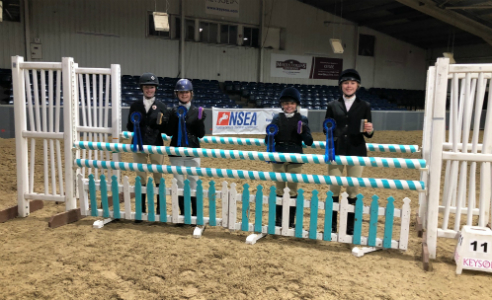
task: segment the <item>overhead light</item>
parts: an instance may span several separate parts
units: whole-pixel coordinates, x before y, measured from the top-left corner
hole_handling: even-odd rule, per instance
[[[202,32],[203,30],[203,28],[199,28],[199,32]]]
[[[456,64],[456,62],[454,58],[454,54],[450,52],[444,52],[443,55],[445,58],[449,58],[450,64]]]
[[[247,41],[249,39],[246,37],[242,40]]]
[[[153,12],[154,23],[155,31],[160,31],[169,32],[169,20],[168,15],[167,13],[159,12]]]
[[[333,52],[336,54],[342,54],[344,51],[342,43],[343,42],[339,39],[330,39],[330,43],[332,47]]]

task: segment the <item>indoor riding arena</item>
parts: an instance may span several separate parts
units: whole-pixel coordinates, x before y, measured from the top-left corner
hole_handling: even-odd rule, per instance
[[[485,1],[246,0],[88,0],[0,0],[0,7],[0,143],[0,299],[486,299],[492,292],[492,256],[487,244],[492,243],[492,112],[486,108],[492,103],[492,60],[491,51],[492,7]]]

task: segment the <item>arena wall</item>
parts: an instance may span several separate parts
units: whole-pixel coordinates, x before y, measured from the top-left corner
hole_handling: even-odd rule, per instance
[[[15,55],[25,55],[25,49],[24,18],[21,18],[21,22],[10,22],[4,21],[0,23],[0,68],[10,68],[11,57]]]
[[[164,77],[179,77],[179,40],[159,37],[147,36],[148,13],[155,10],[166,11],[166,1],[158,0],[154,7],[154,1],[118,0],[95,1],[55,0],[27,1],[29,8],[29,28],[30,42],[39,43],[42,49],[42,58],[30,61],[57,61],[62,57],[72,57],[81,65],[93,67],[104,67],[113,63],[120,63],[123,74],[136,75],[150,71]],[[357,68],[363,76],[363,87],[377,87],[425,90],[425,50],[397,40],[388,36],[345,20],[295,0],[272,1],[265,0],[264,11],[265,36],[269,27],[282,29],[281,35],[283,50],[263,49],[262,69],[264,82],[337,85],[335,80],[270,78],[270,54],[274,53],[342,58],[344,68]],[[259,81],[261,53],[259,48],[191,42],[185,42],[185,76],[191,78],[220,80]],[[205,0],[185,0],[185,16],[200,20],[257,26],[261,26],[261,0],[240,1],[238,19],[205,14]],[[10,56],[19,55],[29,58],[26,53],[24,23],[3,22],[0,28],[0,39],[9,41],[0,45],[0,68],[10,68]],[[374,57],[357,55],[358,33],[374,35],[376,40]],[[334,54],[329,43],[329,38],[341,38],[345,47],[344,54]],[[169,0],[168,14],[180,15],[179,0]]]

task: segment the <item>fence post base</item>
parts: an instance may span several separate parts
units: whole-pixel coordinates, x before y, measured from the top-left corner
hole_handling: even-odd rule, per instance
[[[205,229],[205,226],[198,226],[196,227],[195,228],[193,233],[193,237],[198,239],[199,237],[200,239]]]
[[[246,239],[246,244],[249,245],[253,245],[260,239],[267,235],[268,234],[259,233],[261,234],[253,234],[249,235]]]

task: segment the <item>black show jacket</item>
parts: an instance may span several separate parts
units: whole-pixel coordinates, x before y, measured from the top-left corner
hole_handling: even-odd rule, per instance
[[[127,125],[127,131],[134,132],[134,125],[131,120],[131,115],[135,112],[141,112],[142,118],[139,125],[143,142],[143,145],[163,146],[164,145],[161,133],[164,133],[169,113],[166,105],[158,100],[155,99],[148,112],[145,111],[145,107],[142,98],[131,105]],[[133,144],[133,137],[132,142]]]
[[[189,146],[184,145],[184,137],[182,141],[181,147],[200,148],[199,138],[203,138],[205,135],[205,128],[204,121],[206,117],[205,111],[201,120],[198,119],[198,115],[199,111],[197,107],[192,104],[189,109],[185,117],[186,127]],[[172,147],[178,147],[178,139],[179,119],[176,113],[177,111],[177,107],[174,107],[171,112],[169,118],[168,126],[166,128],[166,134],[172,137],[170,145]],[[170,157],[174,157],[174,155],[169,155]]]
[[[367,151],[364,136],[370,138],[374,135],[374,131],[370,134],[365,132],[360,133],[361,119],[367,119],[367,122],[372,122],[370,103],[356,98],[349,111],[347,112],[343,97],[341,97],[336,101],[330,102],[326,110],[325,119],[332,118],[336,121],[336,128],[334,132],[335,142],[334,141],[335,151],[335,155],[354,156],[367,156]]]

